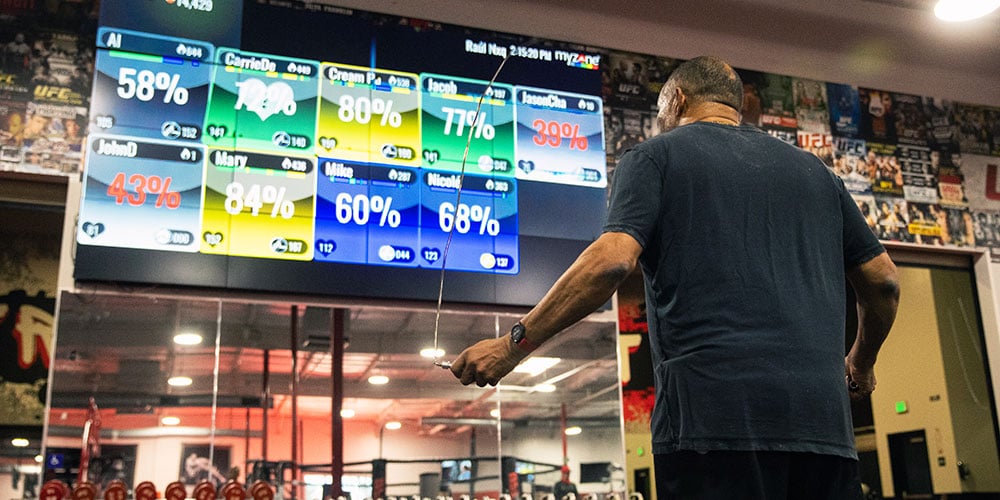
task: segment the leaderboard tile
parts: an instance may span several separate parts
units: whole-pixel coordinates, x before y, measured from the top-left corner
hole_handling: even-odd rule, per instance
[[[201,198],[204,151],[202,145],[175,143],[148,139],[116,136],[91,135],[84,175],[84,190],[77,233],[78,244],[185,252],[198,252],[198,235],[201,216]]]
[[[421,166],[420,149],[420,94],[418,90],[418,76],[414,74],[330,63],[323,63],[318,116],[316,155],[357,162],[416,167]]]
[[[603,111],[600,97],[530,87],[516,86],[516,175],[518,179],[602,188],[607,185],[603,130]]]
[[[318,179],[316,213],[316,249],[315,260],[348,263],[416,267],[419,238],[420,193],[417,169],[374,165],[324,158],[319,159],[321,174]]]
[[[518,232],[518,219],[516,181],[512,179],[496,179],[490,176],[464,175],[464,182],[460,174],[423,169],[421,173],[420,196],[421,203],[420,266],[439,269],[450,232],[452,237],[447,256],[446,269],[452,270],[514,274],[519,273]],[[461,197],[456,193],[461,185]]]
[[[95,80],[91,109],[91,131],[119,135],[183,141],[200,141],[211,79],[211,63],[215,49],[209,43],[112,28],[100,28],[98,35],[98,49],[95,67]]]
[[[205,122],[204,143],[212,147],[245,150],[268,151],[291,154],[312,152],[313,133],[315,129],[318,62],[279,56],[242,52],[235,49],[219,48],[216,55],[216,63]]]
[[[277,155],[235,150],[209,149],[206,158],[201,244],[201,253],[294,260],[311,260],[313,253],[313,228],[316,171],[313,157]]]
[[[514,95],[513,86],[495,83],[490,87],[489,82],[434,74],[421,74],[421,104],[422,158],[424,167],[453,172],[461,172],[466,145],[470,145],[464,168],[467,172],[508,177],[514,177]]]

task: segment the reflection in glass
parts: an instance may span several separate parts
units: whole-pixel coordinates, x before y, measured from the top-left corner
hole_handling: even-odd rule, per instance
[[[517,316],[448,311],[441,316],[438,346],[433,345],[434,312],[369,306],[343,309],[344,358],[334,364],[330,336],[338,324],[331,306],[107,293],[63,293],[60,304],[46,456],[60,459],[46,466],[46,477],[73,483],[78,477],[82,432],[88,417],[87,402],[93,397],[101,420],[100,452],[91,460],[90,479],[100,486],[118,478],[130,486],[150,480],[160,489],[179,479],[191,489],[198,481],[250,483],[261,478],[275,486],[280,498],[319,500],[330,494],[334,442],[343,444],[341,490],[355,499],[374,496],[497,496],[512,489],[541,494],[552,492],[566,463],[581,493],[617,491],[614,468],[623,462],[614,322],[585,321],[545,344],[531,363],[509,376],[499,388],[464,387],[447,371],[433,365],[427,349],[443,349],[442,359],[453,359],[464,347],[505,331]],[[592,463],[612,464],[609,477],[595,483],[580,482],[579,470]],[[333,409],[333,377],[343,376],[343,406]],[[170,385],[172,377],[187,377],[189,385]],[[381,386],[370,383],[372,376],[389,379]],[[580,428],[578,435],[565,435],[564,428]],[[557,391],[542,392],[547,383]]]

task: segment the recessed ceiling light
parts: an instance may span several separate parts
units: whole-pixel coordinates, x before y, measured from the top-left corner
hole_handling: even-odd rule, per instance
[[[401,428],[402,426],[401,422],[395,421],[390,421],[385,424],[385,428],[391,430],[397,430]]]
[[[168,426],[174,426],[178,425],[181,421],[179,417],[173,416],[164,416],[161,420],[161,424]]]
[[[546,357],[532,357],[527,359],[514,368],[513,372],[523,373],[527,373],[533,376],[537,376],[560,362],[562,358]]]
[[[25,438],[13,438],[11,441],[11,445],[15,447],[22,448],[26,447],[30,445],[30,441]]]
[[[389,377],[382,375],[374,375],[368,378],[368,382],[373,385],[384,385],[389,383]]]
[[[582,433],[582,428],[578,426],[570,426],[572,427],[568,427],[564,430],[565,435],[570,436],[578,435]]]
[[[939,0],[935,6],[934,13],[939,19],[950,22],[957,22],[973,20],[988,15],[1000,7],[1000,0]]]
[[[340,416],[343,418],[353,418],[356,414],[355,410],[350,408],[344,408],[340,410]]]
[[[501,413],[500,409],[495,409],[490,410],[490,416],[494,418],[500,418],[501,414]]]
[[[44,459],[42,455],[40,454],[34,457],[35,462],[37,463],[41,463]]]
[[[555,385],[551,384],[539,384],[533,387],[534,392],[539,392],[548,393],[555,392],[557,389]]]
[[[167,382],[169,386],[180,387],[184,387],[192,385],[193,381],[190,377],[182,376],[175,376],[169,378]]]
[[[447,353],[443,349],[437,348],[437,349],[428,347],[420,350],[420,356],[427,358],[434,359],[442,357]]]
[[[175,344],[187,346],[197,345],[202,344],[203,338],[200,334],[187,332],[178,334],[173,337],[173,341]]]

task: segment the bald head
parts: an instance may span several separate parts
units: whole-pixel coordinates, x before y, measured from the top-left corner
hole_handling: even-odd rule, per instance
[[[680,88],[688,99],[695,103],[708,103],[713,102],[728,106],[738,111],[742,109],[743,92],[741,79],[729,64],[718,58],[710,56],[701,56],[682,63],[676,68],[667,81],[664,87],[675,88]]]

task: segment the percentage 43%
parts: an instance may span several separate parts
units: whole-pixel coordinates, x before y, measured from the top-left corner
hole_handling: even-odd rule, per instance
[[[189,90],[179,85],[180,75],[163,72],[154,72],[150,70],[137,70],[136,68],[122,67],[119,71],[117,94],[120,98],[127,100],[134,98],[147,103],[153,99],[157,91],[163,92],[162,103],[167,104],[172,102],[182,106],[188,102],[189,96]]]
[[[579,125],[566,122],[550,121],[542,119],[535,119],[532,125],[533,129],[538,133],[532,138],[534,143],[539,146],[543,146],[560,147],[564,139],[569,140],[569,148],[584,151],[588,149],[588,137],[579,135]]]
[[[153,175],[148,176],[137,173],[127,177],[125,173],[118,172],[107,189],[107,195],[115,198],[116,204],[121,205],[125,202],[132,206],[141,206],[146,202],[147,194],[156,195],[155,207],[160,208],[165,206],[169,209],[175,209],[179,207],[181,202],[181,192],[170,191],[171,177],[161,177]]]
[[[353,222],[358,225],[367,225],[373,213],[379,214],[378,223],[380,227],[388,226],[395,229],[401,225],[401,214],[398,210],[392,209],[393,198],[376,195],[370,197],[364,194],[352,195],[348,193],[339,193],[335,200],[335,214],[338,221],[342,224]]]
[[[230,182],[226,187],[225,210],[232,215],[241,214],[245,207],[250,208],[251,215],[256,217],[265,204],[271,204],[270,217],[275,218],[280,216],[285,219],[289,219],[294,216],[295,206],[293,201],[285,199],[286,188],[269,185],[252,184],[247,189],[241,182]]]

